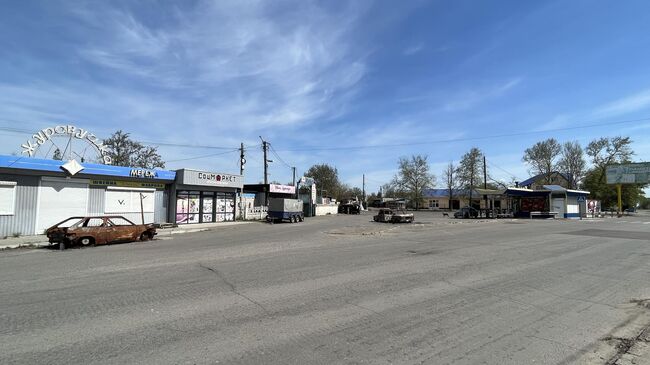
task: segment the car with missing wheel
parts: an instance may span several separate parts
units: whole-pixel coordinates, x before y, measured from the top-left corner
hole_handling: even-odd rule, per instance
[[[154,224],[136,224],[122,216],[89,216],[87,217],[72,217],[56,224],[46,230],[46,234],[50,243],[54,244],[75,245],[79,244],[85,246],[124,242],[130,242],[139,240],[146,241],[154,238],[157,233]]]
[[[376,222],[389,223],[412,223],[414,220],[414,214],[410,213],[400,209],[395,210],[387,208],[381,208],[377,215],[373,216],[373,220]]]

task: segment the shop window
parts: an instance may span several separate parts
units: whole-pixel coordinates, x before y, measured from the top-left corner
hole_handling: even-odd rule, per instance
[[[429,208],[434,209],[439,208],[439,200],[429,200]]]
[[[235,212],[235,193],[196,192],[180,191],[177,194],[176,219],[176,223],[180,224],[193,223],[204,223],[228,221],[233,221]]]
[[[214,210],[215,206],[214,202],[215,198],[215,194],[210,192],[202,192],[201,211],[201,222],[206,223],[215,222],[215,214]]]
[[[189,223],[199,223],[200,219],[199,209],[200,205],[200,197],[199,192],[188,192],[182,191],[177,193],[176,221],[176,223],[182,224]]]
[[[216,213],[215,217],[217,222],[224,221],[234,221],[235,203],[235,197],[234,193],[217,193],[216,206]]]
[[[14,213],[15,200],[16,182],[4,181],[0,181],[0,215],[13,215]]]

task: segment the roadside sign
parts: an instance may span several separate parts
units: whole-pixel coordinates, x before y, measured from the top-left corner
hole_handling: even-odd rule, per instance
[[[650,163],[630,163],[632,164],[610,165],[606,167],[606,180],[607,184],[645,184],[650,183]]]
[[[585,202],[586,200],[585,196],[578,196],[577,198],[577,202]]]

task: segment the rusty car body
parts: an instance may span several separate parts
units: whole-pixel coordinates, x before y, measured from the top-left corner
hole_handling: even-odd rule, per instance
[[[412,223],[414,220],[414,215],[411,213],[407,213],[402,210],[394,210],[386,208],[381,208],[377,215],[373,216],[373,220],[376,222],[393,223]]]
[[[80,217],[72,217],[56,224],[45,231],[50,243],[57,243],[66,245],[73,244],[80,244],[86,246],[122,242],[129,242],[139,240],[145,241],[151,239],[157,234],[156,229],[153,224],[136,224],[127,219],[122,216],[92,216]]]

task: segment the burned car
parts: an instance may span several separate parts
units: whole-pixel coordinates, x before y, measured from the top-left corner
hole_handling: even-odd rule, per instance
[[[386,208],[383,208],[379,210],[378,214],[373,217],[374,222],[395,223],[410,223],[414,221],[414,215],[403,210],[394,210]]]
[[[45,231],[50,243],[57,243],[66,245],[75,244],[80,244],[86,246],[122,242],[129,242],[139,240],[145,241],[151,239],[157,234],[156,229],[153,224],[136,224],[121,216],[93,216],[89,217],[72,217],[56,224]]]
[[[362,209],[360,203],[355,201],[349,201],[339,205],[338,209],[338,213],[341,214],[360,214]]]

